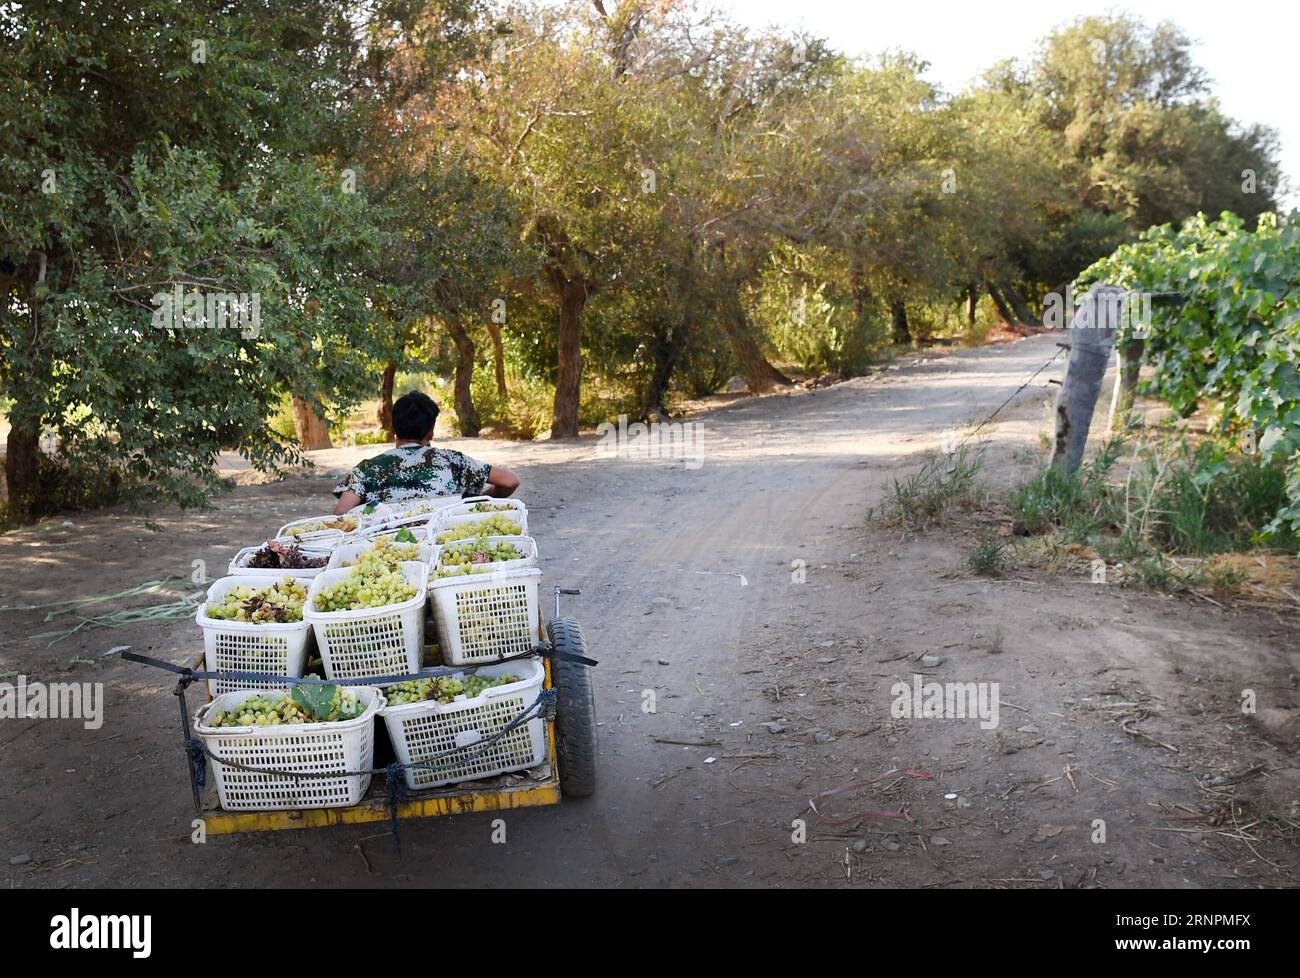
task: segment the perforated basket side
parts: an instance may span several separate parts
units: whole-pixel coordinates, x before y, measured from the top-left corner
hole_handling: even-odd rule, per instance
[[[528,674],[522,682],[487,690],[476,699],[443,704],[430,701],[385,708],[382,714],[399,761],[406,764],[429,760],[428,767],[408,767],[404,770],[408,787],[415,790],[483,778],[530,768],[545,760],[546,752],[544,720],[533,718],[483,749],[476,746],[493,736],[534,703],[542,687],[545,670],[534,660],[517,665],[513,663],[494,668],[499,675],[510,671],[512,667]],[[464,748],[453,755],[430,760],[456,748]]]
[[[527,533],[527,508],[524,502],[516,498],[504,499],[483,496],[479,497],[468,497],[436,513],[429,523],[430,540],[455,517],[467,515],[481,516],[486,514],[472,512],[474,506],[485,503],[495,506],[506,506],[513,517],[521,520],[521,533]]]
[[[205,669],[210,672],[252,672],[276,676],[300,677],[304,671],[311,635],[310,624],[304,623],[304,629],[298,634],[275,633],[262,635],[210,629],[204,629],[205,655]],[[214,697],[231,691],[266,688],[269,684],[283,688],[287,683],[272,684],[265,681],[233,679],[208,680],[209,694]]]
[[[538,587],[541,572],[534,567],[488,575],[447,578],[434,582],[429,593],[444,662],[449,665],[473,665],[493,662],[501,658],[530,651],[539,642]]]
[[[207,599],[196,613],[196,620],[204,633],[205,669],[210,672],[225,671],[247,671],[294,677],[303,675],[312,626],[307,621],[283,623],[255,623],[209,618],[206,613],[207,604],[221,601],[227,592],[239,585],[264,587],[289,575],[301,584],[310,586],[310,580],[282,573],[275,578],[238,575],[217,580],[209,589]],[[229,679],[207,681],[209,694],[215,696],[235,690],[266,687],[266,682]]]
[[[201,709],[195,719],[195,729],[214,756],[236,764],[279,773],[248,772],[215,760],[212,764],[221,808],[232,811],[261,811],[313,807],[339,807],[358,803],[370,784],[373,761],[374,719],[385,702],[378,690],[361,688],[357,691],[368,707],[357,719],[335,723],[293,725],[253,728],[214,728],[204,725],[203,719],[243,701],[248,694],[226,694]],[[339,776],[294,778],[293,774],[335,775]]]
[[[403,611],[360,618],[312,622],[327,679],[355,679],[373,676],[413,674],[419,670],[422,658],[424,627],[423,604]]]
[[[418,671],[423,654],[424,614],[428,568],[424,563],[409,561],[401,565],[406,580],[416,588],[416,595],[403,603],[379,608],[352,611],[320,612],[315,609],[315,600],[321,590],[348,576],[350,568],[332,569],[315,579],[303,616],[311,623],[321,655],[324,670],[328,679],[353,679],[381,675],[406,674]]]
[[[519,527],[519,533],[510,535],[521,536],[528,534],[527,511],[522,509],[494,513],[477,513],[471,512],[455,513],[444,516],[438,521],[431,521],[428,530],[429,543],[438,544],[437,536],[450,529],[479,521],[485,520],[495,515],[503,515],[516,523]]]

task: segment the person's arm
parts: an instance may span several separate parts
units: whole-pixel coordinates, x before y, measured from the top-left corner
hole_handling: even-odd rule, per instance
[[[338,502],[333,512],[334,515],[339,516],[343,515],[358,505],[363,501],[361,496],[352,490],[344,490],[338,499]]]
[[[511,496],[520,485],[520,479],[511,471],[499,466],[492,466],[488,474],[484,488],[483,494],[494,498],[506,498]]]

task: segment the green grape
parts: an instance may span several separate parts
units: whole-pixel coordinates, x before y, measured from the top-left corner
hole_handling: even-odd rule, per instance
[[[401,603],[416,596],[417,588],[406,580],[399,565],[391,565],[372,551],[376,548],[362,555],[347,578],[321,588],[315,602],[317,608],[323,612],[372,608]]]
[[[346,566],[364,566],[368,569],[378,572],[397,569],[403,561],[420,561],[420,549],[418,544],[395,543],[393,536],[379,538],[374,544]]]
[[[390,686],[384,693],[390,705],[400,705],[428,700],[435,700],[444,704],[452,702],[456,696],[463,694],[472,699],[480,695],[485,689],[518,681],[520,677],[510,676],[495,678],[471,674],[463,680],[450,676],[430,677],[408,681]]]
[[[505,541],[492,542],[484,539],[478,539],[462,543],[449,544],[442,550],[436,575],[441,578],[466,574],[487,572],[491,570],[490,564],[524,558],[525,554],[518,546]]]
[[[212,619],[259,623],[286,623],[302,621],[302,609],[307,597],[307,588],[287,576],[283,581],[266,586],[240,585],[230,588],[218,603],[210,602],[205,607],[205,615]]]
[[[458,540],[481,536],[518,536],[521,532],[521,524],[499,513],[477,520],[472,520],[445,530],[437,535],[436,542],[440,544]]]
[[[289,694],[266,694],[250,697],[229,712],[218,712],[206,724],[212,727],[267,726],[308,724],[353,719],[364,712],[365,708],[356,692],[335,685],[330,709],[324,716],[316,717],[303,711]]]
[[[295,536],[327,529],[333,529],[348,533],[355,531],[357,527],[357,519],[350,517],[342,517],[338,518],[318,520],[290,528],[284,532],[286,536]]]

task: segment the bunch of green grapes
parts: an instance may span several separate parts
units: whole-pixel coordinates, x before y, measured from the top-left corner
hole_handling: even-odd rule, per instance
[[[447,545],[441,553],[437,577],[444,577],[491,571],[491,563],[520,559],[525,556],[524,552],[513,544],[503,541],[492,542],[484,539],[477,539],[469,542]]]
[[[352,517],[339,517],[339,518],[319,520],[289,528],[286,532],[286,536],[295,536],[327,529],[333,529],[348,533],[355,531],[357,527],[357,520]]]
[[[385,695],[390,705],[398,705],[428,700],[435,700],[441,703],[450,703],[459,695],[464,694],[470,699],[477,698],[485,689],[519,681],[519,677],[509,675],[495,678],[471,674],[463,680],[448,676],[424,678],[397,684],[388,688]]]
[[[348,576],[342,580],[322,588],[314,602],[318,610],[324,612],[366,609],[398,604],[416,596],[418,588],[408,583],[400,568],[391,568],[381,560],[373,559],[367,560],[364,556]]]
[[[480,536],[518,536],[521,532],[521,525],[500,512],[482,519],[469,521],[441,532],[435,537],[438,544]]]
[[[477,675],[468,676],[464,683],[466,695],[471,699],[476,698],[486,689],[519,681],[519,677],[512,675],[506,675],[496,678]]]
[[[336,686],[329,711],[321,717],[306,711],[288,694],[264,694],[251,697],[228,712],[218,712],[207,722],[210,727],[268,726],[317,723],[353,719],[365,710],[356,693]]]
[[[346,566],[365,566],[372,571],[399,569],[401,563],[407,561],[417,561],[421,558],[419,544],[398,543],[390,537],[378,539],[373,546],[364,551]]]
[[[464,693],[465,685],[458,678],[447,676],[423,678],[399,683],[387,688],[385,695],[390,705],[398,705],[427,700],[436,700],[442,703],[449,703],[458,695]]]
[[[284,580],[267,586],[239,585],[229,589],[219,603],[209,602],[206,606],[205,613],[207,617],[214,619],[258,623],[280,623],[299,622],[303,620],[302,608],[307,596],[307,588],[287,576]]]
[[[469,512],[477,513],[488,512],[504,512],[513,510],[515,508],[508,503],[496,504],[480,502],[470,506]]]

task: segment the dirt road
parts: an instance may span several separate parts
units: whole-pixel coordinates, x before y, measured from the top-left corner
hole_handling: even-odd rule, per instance
[[[191,621],[81,634],[46,648],[39,612],[0,615],[0,672],[106,682],[108,719],[97,732],[63,721],[0,722],[0,886],[494,885],[651,886],[1268,886],[1293,884],[1297,853],[1266,818],[1295,810],[1300,773],[1289,747],[1237,709],[1243,688],[1256,689],[1262,706],[1295,706],[1300,643],[1286,622],[1028,572],[991,582],[966,571],[967,530],[904,536],[867,520],[884,484],[997,405],[1055,352],[1052,336],[926,359],[828,389],[740,402],[700,417],[704,464],[598,457],[595,438],[558,445],[455,440],[456,447],[519,470],[548,581],[583,589],[568,610],[582,621],[596,659],[602,776],[596,799],[505,814],[506,842],[493,844],[492,815],[404,823],[400,858],[381,826],[223,838],[192,846],[187,783],[168,684],[127,663],[68,666],[120,644],[179,662],[193,656],[199,637]],[[123,512],[73,517],[75,527],[0,537],[0,605],[32,604],[120,590],[150,578],[190,575],[196,561],[217,577],[234,549],[256,541],[286,519],[320,510],[332,483],[321,477],[237,489],[208,514],[154,513],[161,535]],[[921,672],[927,680],[999,684],[1000,723],[894,718],[892,686]],[[985,479],[1002,486],[1031,472],[1046,422],[1045,383],[1062,365],[1045,372],[990,430]],[[1250,827],[1193,818],[1236,794],[1261,821]],[[364,453],[338,451],[319,460],[339,466]],[[1240,786],[1221,779],[1260,765]]]

